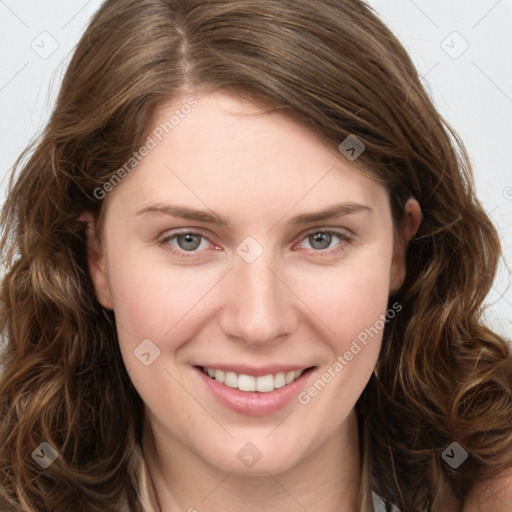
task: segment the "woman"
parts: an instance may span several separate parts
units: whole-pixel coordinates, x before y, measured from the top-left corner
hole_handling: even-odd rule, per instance
[[[500,497],[486,486],[511,466],[512,362],[507,343],[480,322],[482,303],[492,283],[500,250],[498,234],[476,198],[464,146],[435,110],[404,48],[363,2],[355,1],[107,0],[95,16],[77,48],[63,82],[54,113],[39,143],[18,161],[2,216],[5,275],[2,285],[1,329],[6,339],[0,394],[2,447],[0,451],[1,507],[27,511],[324,510],[370,511],[384,502],[403,511],[471,511]]]

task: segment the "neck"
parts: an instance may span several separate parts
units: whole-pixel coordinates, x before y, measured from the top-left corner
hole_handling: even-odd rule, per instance
[[[361,469],[356,415],[354,410],[345,423],[315,452],[290,469],[279,474],[260,476],[240,475],[234,472],[223,472],[207,463],[181,443],[173,436],[146,413],[143,441],[144,454],[161,512],[211,512],[221,510],[225,512],[237,512],[242,509],[247,512],[258,512],[262,510],[279,510],[283,512],[295,512],[299,510],[330,512],[356,512],[357,508]],[[369,508],[362,512],[373,510]]]

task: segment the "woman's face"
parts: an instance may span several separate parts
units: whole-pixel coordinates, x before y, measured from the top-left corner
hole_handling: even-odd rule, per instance
[[[399,287],[403,270],[402,258],[394,253],[393,227],[388,194],[383,186],[353,170],[352,165],[336,147],[328,147],[309,131],[280,114],[263,114],[253,105],[217,92],[198,98],[197,106],[181,110],[179,121],[170,127],[169,118],[188,100],[186,96],[164,106],[157,113],[145,154],[135,168],[109,193],[102,249],[90,257],[90,268],[99,302],[114,311],[123,359],[133,383],[145,403],[153,431],[170,445],[226,472],[277,473],[298,464],[343,429],[377,362],[383,327],[388,319],[400,314],[397,304],[386,315],[390,287]],[[203,371],[205,367],[220,380],[214,380]]]

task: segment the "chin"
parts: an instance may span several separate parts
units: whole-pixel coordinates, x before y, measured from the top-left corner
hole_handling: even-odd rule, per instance
[[[225,473],[231,473],[241,476],[268,476],[268,473],[273,474],[279,474],[288,471],[297,465],[300,461],[302,452],[298,453],[295,447],[286,448],[281,446],[279,450],[262,440],[261,443],[248,441],[240,443],[236,443],[236,447],[232,447],[226,448],[226,446],[219,447],[219,453],[212,453],[204,454],[203,459],[210,465]]]
[[[297,462],[295,458],[278,457],[277,460],[265,460],[263,457],[252,466],[246,466],[239,461],[226,460],[218,469],[226,473],[231,473],[238,476],[264,477],[268,477],[269,474],[276,475],[287,472],[296,466]]]

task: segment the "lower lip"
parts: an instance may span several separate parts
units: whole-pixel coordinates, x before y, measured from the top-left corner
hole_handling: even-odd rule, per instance
[[[312,368],[308,369],[298,378],[291,383],[270,392],[245,392],[235,388],[231,388],[209,377],[201,368],[195,367],[200,377],[215,398],[220,404],[237,413],[252,416],[262,416],[269,415],[281,409],[294,400],[305,387],[307,380],[314,369]]]

